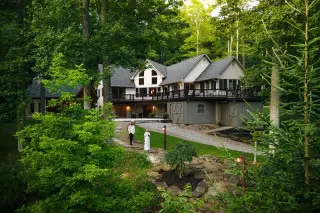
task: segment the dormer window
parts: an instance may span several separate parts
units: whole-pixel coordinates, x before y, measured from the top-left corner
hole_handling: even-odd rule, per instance
[[[157,80],[158,79],[157,76],[157,72],[153,70],[152,71],[152,84],[155,85],[158,83]]]
[[[138,76],[139,80],[139,85],[144,85],[144,71],[143,71],[139,73],[139,78]]]

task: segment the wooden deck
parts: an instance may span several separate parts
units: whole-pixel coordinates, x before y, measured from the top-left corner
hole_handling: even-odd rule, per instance
[[[251,101],[261,101],[262,99],[258,92],[250,90],[228,90],[206,89],[194,89],[192,90],[174,90],[174,91],[158,93],[153,95],[141,94],[133,95],[135,94],[128,94],[113,96],[111,101],[118,103],[125,102],[123,103],[132,102],[154,102],[161,101],[159,102],[168,101],[172,101],[195,100],[235,100],[242,101],[240,100]]]

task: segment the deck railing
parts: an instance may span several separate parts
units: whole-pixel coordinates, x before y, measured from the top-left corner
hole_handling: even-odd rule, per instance
[[[112,100],[116,102],[119,101],[127,101],[131,102],[140,101],[146,101],[155,100],[159,101],[164,100],[170,100],[193,99],[241,99],[250,100],[254,99],[257,100],[261,98],[258,92],[253,90],[233,90],[211,89],[195,89],[191,90],[175,90],[167,92],[159,92],[152,95],[146,94],[135,94],[113,95]]]

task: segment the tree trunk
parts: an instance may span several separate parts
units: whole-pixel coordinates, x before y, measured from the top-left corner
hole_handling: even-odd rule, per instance
[[[239,21],[237,18],[236,23],[236,57],[238,60],[239,48]]]
[[[308,36],[309,28],[309,19],[309,4],[308,0],[305,0],[305,16],[306,20],[305,27],[305,37],[304,58],[304,108],[304,122],[305,126],[304,141],[304,157],[305,177],[305,184],[309,186],[309,163],[310,159],[309,152],[309,135],[308,133],[309,115],[309,71],[308,67],[309,61],[308,50],[308,46],[309,34]]]
[[[279,71],[277,65],[274,64],[272,67],[271,80],[271,84],[270,111],[270,119],[271,123],[274,127],[279,128],[280,124],[280,112],[279,108],[280,102],[280,97],[279,92],[277,87],[279,86]],[[269,144],[269,151],[270,153],[274,153],[274,146],[271,144]],[[274,141],[274,143],[277,143],[277,141]]]
[[[102,79],[103,85],[103,106],[107,106],[105,105],[109,102],[110,96],[110,81],[111,73],[110,75],[109,71],[107,75],[103,75],[104,77],[104,79]],[[107,9],[108,4],[108,0],[101,0],[101,11],[100,15],[101,21],[101,26],[103,27],[105,25]],[[103,49],[102,54],[103,64],[103,72],[105,73],[108,66],[108,62],[106,57],[105,54],[106,51],[104,47]],[[103,110],[104,117],[106,118],[107,114],[107,110]]]
[[[82,22],[83,36],[84,42],[86,45],[89,37],[89,0],[82,0],[82,7],[83,11],[82,16]],[[83,91],[84,105],[84,109],[89,110],[91,107],[90,101],[90,97],[89,86],[87,85],[85,85]],[[86,57],[86,54],[84,54],[84,57]],[[85,51],[87,50],[82,50]],[[84,61],[86,60],[85,58]]]

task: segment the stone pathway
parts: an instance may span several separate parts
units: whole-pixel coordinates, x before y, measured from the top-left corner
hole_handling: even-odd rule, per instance
[[[114,138],[113,141],[124,147],[125,149],[135,151],[139,153],[143,153],[147,155],[149,160],[154,164],[158,164],[162,162],[166,153],[166,151],[162,149],[157,148],[153,148],[149,151],[144,151],[144,144],[141,142],[134,141],[132,147],[129,143],[129,140],[127,136],[127,134],[123,134],[123,127],[127,125],[128,124],[119,124],[116,130],[116,131],[118,138]]]
[[[169,135],[187,140],[218,147],[224,147],[228,149],[235,150],[248,153],[254,153],[255,151],[254,147],[248,144],[221,137],[208,135],[204,133],[202,133],[198,131],[187,129],[182,128],[175,124],[169,123],[163,124],[165,123],[137,123],[135,124],[143,128],[148,128],[149,130],[158,132],[163,133],[163,129],[164,125],[166,125],[167,133],[167,135]]]

